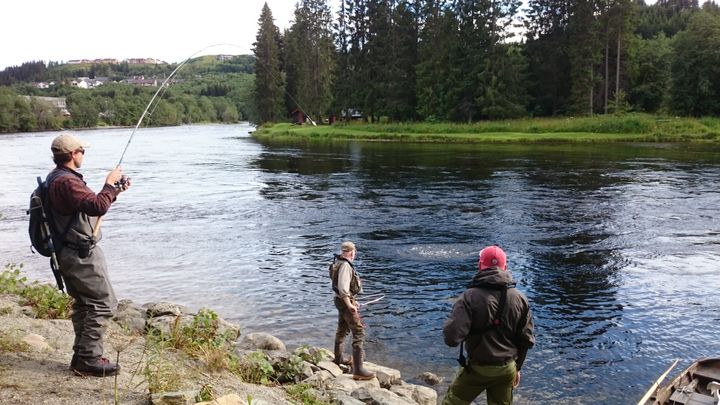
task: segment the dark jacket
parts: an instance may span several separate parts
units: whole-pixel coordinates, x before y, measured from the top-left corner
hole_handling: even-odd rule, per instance
[[[502,288],[472,287],[479,285],[505,286],[513,283],[512,274],[496,267],[477,272],[471,285],[454,304],[452,312],[443,327],[444,341],[449,346],[454,347],[465,341],[470,363],[479,365],[501,363],[511,359],[516,360],[518,371],[522,366],[528,349],[534,346],[533,324],[532,315],[527,298],[515,288],[508,288],[504,314],[497,314]],[[495,313],[500,320],[500,325],[482,333],[477,332],[490,324]]]

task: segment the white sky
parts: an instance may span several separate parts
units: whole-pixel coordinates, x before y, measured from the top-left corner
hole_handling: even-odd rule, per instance
[[[251,54],[258,27],[258,21],[265,0],[128,0],[118,1],[96,0],[5,0],[1,6],[0,27],[0,69],[34,60],[53,61],[66,61],[74,59],[116,58],[120,60],[128,58],[156,58],[170,63],[181,62],[202,49],[215,44],[232,44],[209,48],[195,56],[210,54]],[[289,27],[297,0],[267,0],[277,26],[282,30]],[[338,1],[329,1],[334,13]]]

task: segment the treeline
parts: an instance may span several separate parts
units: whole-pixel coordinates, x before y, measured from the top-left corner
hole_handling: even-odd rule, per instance
[[[720,114],[720,8],[710,1],[700,6],[696,0],[661,0],[653,5],[631,0],[529,0],[524,7],[520,0],[341,0],[334,19],[326,0],[301,0],[296,7],[293,24],[280,34],[267,3],[261,13],[254,51],[256,79],[253,94],[258,122],[280,121],[297,108],[314,117],[346,116],[349,111],[360,110],[367,120],[472,122],[478,120],[533,116],[586,115],[633,111],[699,116]]]
[[[8,68],[0,74],[5,79],[12,78],[10,86],[0,86],[0,132],[19,132],[68,128],[86,128],[100,126],[135,126],[158,87],[144,87],[122,83],[110,83],[91,89],[82,89],[71,85],[70,80],[79,77],[95,77],[106,75],[120,79],[138,75],[156,78],[159,85],[177,65],[63,65],[51,63],[46,66],[43,62],[28,62],[18,67]],[[159,101],[151,106],[142,125],[161,126],[209,122],[231,123],[248,118],[252,109],[250,102],[253,79],[253,56],[245,55],[226,61],[218,62],[213,55],[198,58],[185,65],[175,77],[176,81],[160,93]],[[57,80],[56,85],[46,89],[38,89],[33,82],[53,80]],[[63,98],[67,108],[61,109],[55,101],[44,97]]]

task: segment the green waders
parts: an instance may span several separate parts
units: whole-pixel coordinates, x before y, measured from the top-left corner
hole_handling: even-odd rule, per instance
[[[484,391],[487,391],[487,401],[488,405],[507,405],[512,404],[513,396],[513,389],[512,385],[516,375],[516,365],[514,361],[511,361],[506,364],[497,366],[487,365],[471,365],[467,368],[461,367],[456,377],[450,386],[447,393],[442,402],[443,405],[466,405],[471,402]]]

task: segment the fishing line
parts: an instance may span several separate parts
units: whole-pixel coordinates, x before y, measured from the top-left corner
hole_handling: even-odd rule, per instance
[[[204,47],[191,55],[178,65],[162,83],[149,102],[146,106],[142,114],[138,120],[127,142],[116,167],[120,166],[122,162],[136,131],[141,124],[144,118],[148,115],[148,111],[155,101],[157,99],[158,100],[149,115],[151,116],[159,104],[162,97],[169,86],[168,83],[177,72],[198,54],[208,49],[219,46],[229,46],[242,49],[242,47],[238,45],[226,43],[219,43]],[[316,122],[309,116],[297,101],[285,88],[284,90],[285,95],[290,99],[312,124],[313,126],[317,126]],[[256,58],[256,66],[263,66],[263,69],[267,69],[262,63],[258,63]]]
[[[208,49],[219,46],[228,46],[243,49],[240,45],[225,43],[219,43],[204,47],[191,55],[178,65],[162,83],[149,102],[138,120],[124,148],[116,167],[120,167],[137,130],[153,104],[157,98],[155,105],[150,113],[150,116],[155,111],[162,97],[169,86],[169,82],[179,70],[198,54]],[[297,107],[314,126],[318,126],[304,110],[296,100],[289,93],[285,88],[284,92]],[[93,230],[93,235],[97,237],[103,216],[99,217]],[[258,63],[255,65],[265,66]]]

